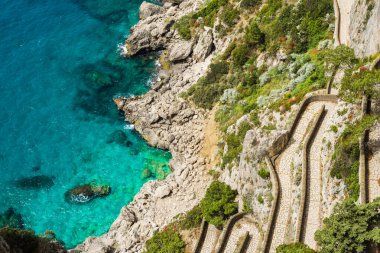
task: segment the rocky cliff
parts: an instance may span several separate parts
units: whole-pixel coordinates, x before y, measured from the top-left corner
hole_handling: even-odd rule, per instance
[[[362,57],[372,55],[380,51],[380,1],[372,0],[367,1],[363,0],[336,0],[335,4],[336,12],[340,12],[337,15],[337,22],[340,22],[339,29],[337,29],[335,34],[336,44],[340,40],[341,43],[353,48],[354,48],[356,55]]]

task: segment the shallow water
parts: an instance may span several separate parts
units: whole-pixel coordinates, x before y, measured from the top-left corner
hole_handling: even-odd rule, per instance
[[[91,235],[99,235],[107,231],[123,206],[129,202],[147,180],[164,177],[169,171],[167,164],[170,157],[169,153],[149,147],[127,124],[117,112],[112,100],[114,96],[121,95],[125,96],[141,94],[147,91],[149,81],[155,69],[154,60],[143,58],[124,60],[119,57],[117,46],[128,34],[129,28],[138,21],[138,8],[143,0],[0,0],[0,54],[2,59],[0,70],[0,174],[0,213],[11,206],[22,214],[26,227],[41,233],[48,229],[53,231],[68,247],[72,247]],[[96,199],[86,204],[78,205],[65,202],[64,194],[69,188],[89,182],[105,183],[111,186],[113,192],[108,197]],[[54,185],[49,188],[18,188],[15,180],[45,174],[53,179]],[[120,139],[112,141],[112,133],[119,130],[127,135]]]

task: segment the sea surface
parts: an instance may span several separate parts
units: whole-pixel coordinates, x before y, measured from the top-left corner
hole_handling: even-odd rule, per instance
[[[145,182],[151,179],[163,179],[169,172],[168,161],[172,156],[167,152],[149,147],[117,111],[112,98],[119,95],[126,96],[142,94],[148,90],[156,69],[154,59],[143,58],[121,59],[118,50],[118,44],[123,42],[130,29],[138,20],[138,10],[141,0],[0,0],[0,148],[0,214],[12,206],[22,215],[24,226],[41,234],[46,230],[53,230],[58,238],[69,248],[81,242],[90,235],[100,235],[106,232],[119,213],[122,206],[130,202]],[[85,204],[76,204],[65,202],[64,193],[72,187],[90,182],[109,185],[112,190],[110,196],[95,199]],[[36,185],[30,188],[21,188],[18,180],[41,175],[50,177],[55,185]]]

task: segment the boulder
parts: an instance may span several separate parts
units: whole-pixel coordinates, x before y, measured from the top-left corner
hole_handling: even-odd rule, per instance
[[[182,41],[184,42],[175,43],[174,46],[173,44],[169,50],[169,61],[174,62],[186,59],[192,52],[193,46],[193,42],[191,41]]]
[[[212,51],[214,46],[213,41],[213,34],[211,29],[209,28],[205,28],[205,30],[200,36],[196,45],[194,49],[193,58],[197,61],[202,61],[209,56]]]
[[[155,192],[155,197],[158,198],[162,199],[163,198],[167,197],[171,193],[171,189],[170,189],[169,185],[165,185],[158,187]]]
[[[107,185],[99,185],[92,183],[87,184],[81,185],[67,191],[66,191],[65,195],[65,199],[67,202],[74,203],[86,203],[98,197],[103,197],[109,195],[111,192],[111,187]]]
[[[139,16],[142,20],[153,15],[155,15],[163,12],[163,7],[144,1],[141,5],[139,11]]]
[[[53,186],[54,184],[54,182],[52,178],[48,176],[43,175],[39,175],[37,176],[27,177],[20,179],[15,182],[16,187],[21,188],[30,189],[49,188]]]

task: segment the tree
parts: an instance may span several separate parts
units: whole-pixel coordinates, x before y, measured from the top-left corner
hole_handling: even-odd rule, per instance
[[[302,243],[291,243],[293,244],[281,245],[276,249],[276,253],[315,253],[315,251],[306,245]]]
[[[247,45],[255,47],[259,45],[261,45],[265,43],[265,35],[261,30],[258,25],[258,23],[254,20],[252,20],[246,31],[245,36],[246,37],[244,37],[247,44]]]
[[[342,81],[340,93],[346,101],[352,102],[356,100],[360,100],[363,95],[370,96],[375,99],[380,97],[379,91],[379,87],[377,87],[380,83],[380,69],[375,69],[370,71],[368,70],[361,71],[354,73],[351,71],[346,71],[345,76]]]
[[[321,56],[322,56],[327,65],[328,69],[333,70],[339,67],[346,69],[352,68],[354,63],[355,63],[355,57],[354,50],[345,45],[341,45],[333,49],[328,49],[322,52]]]
[[[316,231],[315,238],[320,246],[320,253],[331,253],[364,252],[369,243],[380,243],[380,198],[379,198],[370,203],[361,205],[356,205],[353,200],[349,199],[336,206],[332,215],[324,220],[324,229]]]
[[[178,233],[172,228],[168,228],[164,230],[163,231],[154,233],[153,237],[146,242],[146,252],[144,253],[183,253],[185,248],[185,243],[182,239],[179,233]]]
[[[238,206],[236,202],[234,202],[237,192],[233,190],[227,184],[218,181],[214,181],[207,190],[204,198],[201,202],[201,207],[203,215],[206,221],[218,227],[221,227],[226,219],[237,212]]]

